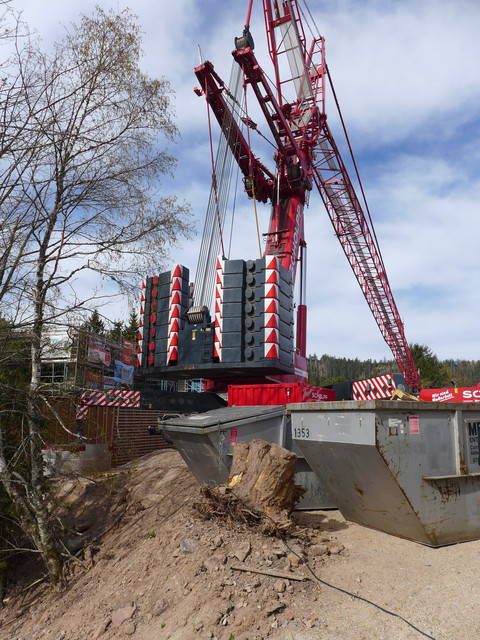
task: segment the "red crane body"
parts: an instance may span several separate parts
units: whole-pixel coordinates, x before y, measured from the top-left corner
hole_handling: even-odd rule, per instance
[[[245,28],[232,53],[238,73],[232,75],[232,91],[226,86],[208,60],[194,70],[200,85],[194,92],[205,97],[209,108],[219,123],[226,144],[220,145],[221,179],[218,183],[212,151],[212,188],[193,293],[189,289],[189,270],[178,264],[172,271],[146,279],[143,289],[137,361],[141,374],[150,377],[200,377],[213,380],[218,388],[230,384],[303,381],[307,378],[306,353],[307,310],[305,303],[305,256],[304,208],[313,189],[319,191],[334,229],[378,325],[411,389],[419,390],[419,378],[407,343],[370,218],[365,216],[327,123],[325,108],[325,86],[330,77],[325,62],[323,37],[317,36],[307,45],[297,0],[262,0],[269,54],[274,68],[274,82],[270,81],[256,58],[249,24],[253,1],[249,1]],[[271,203],[271,212],[263,257],[258,260],[233,260],[218,254],[218,230],[223,252],[221,203],[225,206],[223,171],[229,150],[241,170],[246,193],[254,202]],[[275,167],[271,171],[252,151],[251,134],[255,130],[273,146]],[[268,140],[248,115],[247,90],[253,94],[268,128]],[[293,328],[293,287],[297,277],[300,293],[296,311],[296,337]],[[214,293],[214,321],[208,307]],[[243,89],[243,100],[236,95]]]
[[[272,87],[255,56],[249,29],[249,21],[252,4],[250,0],[243,38],[236,38],[236,49],[232,54],[242,71],[244,85],[252,89],[274,140],[276,168],[274,175],[253,154],[248,140],[232,117],[225,118],[230,109],[223,95],[227,89],[208,61],[194,69],[201,88],[195,91],[206,96],[208,103],[229,141],[230,148],[244,176],[245,189],[249,197],[273,204],[264,255],[278,255],[284,267],[291,271],[294,281],[298,262],[302,262],[303,250],[306,245],[304,236],[303,213],[307,192],[315,186],[319,191],[339,241],[384,338],[391,349],[408,385],[415,391],[420,388],[419,377],[404,334],[403,325],[396,306],[372,226],[365,216],[327,123],[324,104],[325,86],[328,70],[325,63],[323,38],[314,38],[308,49],[296,0],[262,0],[270,56],[275,70],[275,88]],[[306,357],[306,309],[302,295],[297,310],[297,350],[302,357]],[[282,78],[286,65],[282,65],[282,56],[288,60],[289,74]]]

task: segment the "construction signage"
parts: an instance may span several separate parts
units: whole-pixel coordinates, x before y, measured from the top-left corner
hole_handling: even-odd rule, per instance
[[[121,360],[123,364],[130,365],[134,365],[134,358],[135,342],[125,339],[123,340],[122,355]]]
[[[98,371],[86,371],[86,383],[89,388],[101,388],[102,384],[102,374]]]
[[[462,388],[458,387],[450,388],[424,389],[421,390],[419,396],[420,400],[435,402],[455,402],[476,403],[480,403],[480,384],[475,387],[468,387]]]
[[[111,358],[111,354],[110,349],[103,340],[89,336],[88,339],[88,343],[87,362],[94,364],[102,364],[105,366],[110,366]]]
[[[91,391],[86,390],[81,396],[76,416],[76,420],[82,420],[86,418],[90,406],[128,407],[136,408],[140,407],[140,391],[119,390]]]

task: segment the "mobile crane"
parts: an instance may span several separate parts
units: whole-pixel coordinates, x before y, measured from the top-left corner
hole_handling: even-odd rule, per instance
[[[369,213],[364,213],[329,127],[325,110],[325,91],[331,79],[325,59],[324,39],[316,34],[308,44],[303,23],[307,4],[298,0],[262,0],[269,55],[273,68],[273,83],[269,79],[256,58],[250,24],[253,0],[249,0],[243,34],[236,39],[232,55],[237,67],[237,84],[244,93],[251,90],[267,125],[274,147],[274,169],[269,169],[252,152],[251,136],[257,128],[236,93],[226,86],[209,61],[202,62],[195,70],[199,85],[194,91],[205,98],[223,133],[227,151],[232,155],[242,173],[245,192],[253,202],[270,203],[272,208],[263,258],[255,260],[231,260],[206,250],[191,293],[188,269],[178,264],[169,272],[146,279],[143,284],[137,367],[138,374],[160,378],[201,377],[213,380],[217,388],[227,383],[301,381],[306,379],[306,331],[307,313],[304,293],[306,240],[304,236],[304,209],[311,191],[319,192],[340,243],[383,336],[390,348],[411,391],[419,391],[419,377],[404,334],[404,328],[395,303]],[[206,233],[207,238],[222,227],[217,178],[214,170],[211,201],[214,215]],[[300,298],[296,310],[296,337],[294,341],[293,292],[298,269],[300,282]],[[213,274],[215,312],[212,322],[209,309],[208,272]]]

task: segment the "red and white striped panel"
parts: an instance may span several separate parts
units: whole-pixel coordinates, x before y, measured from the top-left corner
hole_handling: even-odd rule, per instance
[[[145,335],[146,329],[144,327],[144,336],[148,341],[148,351],[147,362],[149,366],[153,366],[155,361],[155,346],[157,314],[158,298],[158,276],[154,276],[152,279],[152,287],[150,293],[150,303],[148,329],[148,335]]]
[[[77,420],[85,420],[89,409],[89,405],[81,405],[77,408],[76,419]]]
[[[277,257],[273,256],[266,256],[265,291],[264,299],[265,309],[264,325],[265,329],[264,358],[274,358],[279,359],[280,354],[279,337],[279,285],[280,281],[279,270],[279,261]]]
[[[353,398],[356,400],[361,400],[385,398],[389,398],[392,394],[396,387],[394,379],[392,374],[387,374],[385,375],[359,381],[353,383]]]
[[[182,303],[182,291],[183,267],[177,264],[172,271],[170,286],[170,298],[168,328],[167,357],[167,365],[175,365],[178,361],[178,344]]]
[[[90,406],[114,406],[138,408],[140,405],[140,391],[118,390],[101,391],[85,390],[80,399],[79,406],[77,410],[76,419],[85,419]]]
[[[218,362],[222,362],[223,312],[223,298],[224,276],[224,260],[223,256],[218,256],[217,259],[216,282],[215,291],[215,324],[214,347],[214,358],[218,358]]]
[[[142,364],[142,354],[144,335],[144,315],[145,295],[146,283],[145,278],[142,283],[140,298],[140,306],[139,323],[138,340],[137,351],[136,366],[141,368]]]

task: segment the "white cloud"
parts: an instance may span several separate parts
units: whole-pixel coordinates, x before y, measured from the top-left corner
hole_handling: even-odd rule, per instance
[[[477,36],[480,22],[480,4],[466,0],[425,0],[419,3],[411,0],[402,3],[384,2],[341,2],[333,5],[322,3],[322,11],[317,12],[317,22],[326,37],[327,59],[349,128],[355,131],[356,139],[371,147],[399,140],[414,132],[418,136],[445,135],[445,128],[451,133],[472,116],[480,97],[480,87],[477,62],[480,57],[480,41]]]

